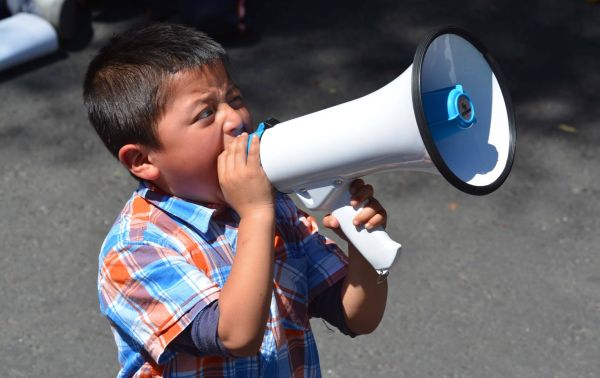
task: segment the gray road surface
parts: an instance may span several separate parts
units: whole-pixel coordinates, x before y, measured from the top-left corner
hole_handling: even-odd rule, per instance
[[[403,255],[390,277],[389,303],[383,323],[374,334],[350,340],[314,321],[325,377],[558,377],[600,377],[600,152],[600,105],[600,4],[582,1],[496,1],[468,0],[461,2],[372,0],[368,1],[287,2],[265,1],[263,37],[254,44],[228,46],[236,77],[258,121],[269,115],[285,120],[370,93],[398,76],[411,62],[417,44],[431,29],[449,24],[465,27],[479,37],[497,58],[508,81],[517,116],[519,136],[514,170],[505,185],[491,196],[475,197],[462,194],[439,177],[407,172],[370,177],[390,214],[388,232],[404,245]],[[94,12],[93,37],[89,43],[0,75],[0,363],[4,377],[113,377],[117,372],[116,351],[108,325],[98,312],[96,288],[97,251],[108,227],[136,185],[104,148],[87,122],[81,99],[82,78],[89,60],[110,35],[144,19],[138,10],[114,5],[106,12]]]

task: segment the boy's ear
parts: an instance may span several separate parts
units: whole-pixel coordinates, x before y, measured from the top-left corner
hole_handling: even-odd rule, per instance
[[[118,157],[121,163],[133,174],[139,178],[148,181],[153,181],[159,178],[160,174],[158,167],[151,163],[148,157],[148,149],[137,144],[127,144],[119,149]]]

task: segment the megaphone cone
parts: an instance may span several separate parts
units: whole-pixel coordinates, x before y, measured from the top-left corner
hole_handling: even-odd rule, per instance
[[[439,173],[453,185],[464,192],[477,195],[488,194],[501,186],[510,172],[515,152],[515,123],[509,95],[496,63],[478,41],[465,31],[455,28],[444,28],[430,35],[419,45],[412,65],[388,85],[361,98],[278,124],[261,133],[261,162],[269,179],[278,190],[287,193],[295,192],[308,208],[330,211],[337,217],[346,236],[381,274],[386,274],[395,261],[400,245],[392,240],[382,229],[371,231],[354,228],[351,220],[359,210],[349,207],[348,185],[354,179],[371,173],[398,169]]]
[[[466,193],[480,195],[491,193],[502,185],[511,170],[515,154],[516,134],[514,115],[509,94],[497,64],[493,58],[481,44],[467,32],[456,28],[446,28],[432,34],[419,45],[412,67],[412,97],[417,124],[429,155],[440,173],[453,185]],[[448,95],[446,104],[439,104],[435,93],[459,87],[462,93],[454,97]],[[440,121],[437,114],[444,105],[448,108],[448,118]],[[452,107],[458,114],[452,114]]]

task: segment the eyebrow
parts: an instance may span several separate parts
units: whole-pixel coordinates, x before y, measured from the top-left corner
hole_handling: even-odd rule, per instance
[[[227,89],[227,93],[229,93],[233,91],[241,91],[237,85],[235,83],[231,82],[228,86]]]
[[[235,83],[231,82],[226,88],[226,94],[228,94],[233,91],[239,91],[239,88]],[[200,95],[199,99],[202,100],[212,97],[213,92],[209,90],[208,91],[198,92]]]
[[[185,111],[190,113],[200,106],[200,104],[205,104],[209,98],[210,100],[213,96],[213,91],[203,91],[199,93],[199,97],[193,101],[192,101],[185,107]],[[241,92],[239,88],[235,83],[232,82],[227,86],[226,95],[232,92],[237,91]]]

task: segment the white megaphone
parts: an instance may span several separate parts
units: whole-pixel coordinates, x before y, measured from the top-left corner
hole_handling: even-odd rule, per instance
[[[482,45],[466,32],[456,28],[444,28],[430,35],[419,45],[412,65],[391,83],[368,95],[333,107],[274,125],[262,123],[255,133],[261,138],[260,157],[264,171],[275,188],[284,193],[296,193],[307,208],[331,212],[338,220],[345,235],[381,275],[386,275],[396,259],[401,246],[390,238],[382,228],[370,231],[353,226],[352,219],[360,210],[349,205],[349,185],[354,179],[371,173],[395,169],[422,171],[440,174],[461,191],[476,195],[484,195],[496,190],[507,178],[514,160],[516,136],[514,116],[508,92],[495,62]]]

